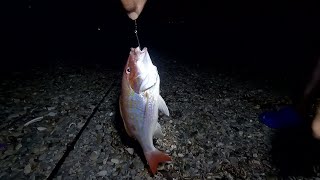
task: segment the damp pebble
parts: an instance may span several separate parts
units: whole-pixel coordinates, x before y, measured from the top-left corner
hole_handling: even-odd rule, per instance
[[[41,132],[42,131],[46,130],[48,128],[44,127],[37,127],[37,130]]]
[[[132,148],[126,148],[126,151],[130,154],[132,155],[134,153],[134,149]]]
[[[96,130],[98,130],[102,129],[102,125],[98,125],[100,124],[96,125]]]
[[[55,107],[47,107],[47,110],[50,111],[55,109]]]
[[[99,156],[99,152],[95,151],[93,151],[90,156],[90,160],[95,161],[97,160]]]
[[[15,150],[19,150],[22,146],[22,144],[20,142],[15,148]]]
[[[117,159],[111,159],[111,162],[115,164],[119,164],[119,160]]]
[[[179,158],[184,157],[184,154],[180,153],[178,153],[178,157],[181,157]]]
[[[57,115],[57,113],[55,112],[50,112],[49,114],[48,112],[48,116],[53,117]]]
[[[102,177],[107,175],[108,173],[108,171],[104,170],[99,172],[98,171],[97,176],[101,176],[99,177],[103,176]]]
[[[24,174],[29,174],[31,171],[31,164],[27,164],[24,169]]]

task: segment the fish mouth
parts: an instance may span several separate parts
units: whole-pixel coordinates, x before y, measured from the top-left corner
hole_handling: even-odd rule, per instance
[[[139,47],[135,48],[132,48],[130,54],[133,58],[133,63],[136,69],[136,76],[131,80],[130,85],[131,83],[131,87],[135,92],[135,93],[139,94],[153,88],[157,83],[159,80],[157,68],[158,67],[154,66],[152,62],[146,47],[142,49],[142,52]]]

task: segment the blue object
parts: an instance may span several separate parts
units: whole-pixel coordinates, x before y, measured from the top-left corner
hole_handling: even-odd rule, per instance
[[[296,127],[302,123],[302,119],[298,113],[299,112],[296,112],[294,108],[290,106],[287,106],[282,108],[278,111],[268,111],[261,114],[260,114],[259,118],[262,123],[271,128],[277,129],[284,128]]]
[[[7,146],[8,145],[4,144],[0,143],[0,151],[5,150],[6,150]]]

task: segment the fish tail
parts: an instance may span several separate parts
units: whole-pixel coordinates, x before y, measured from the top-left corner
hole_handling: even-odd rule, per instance
[[[167,161],[171,161],[171,157],[169,155],[162,152],[156,149],[153,151],[149,152],[145,152],[145,156],[151,171],[153,175],[157,172],[157,168],[159,163],[165,162]]]

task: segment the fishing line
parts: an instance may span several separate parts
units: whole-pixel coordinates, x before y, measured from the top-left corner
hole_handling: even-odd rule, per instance
[[[135,24],[135,31],[134,31],[137,39],[138,45],[139,49],[140,48],[140,44],[138,36],[138,29],[137,22],[138,21],[134,20]]]

